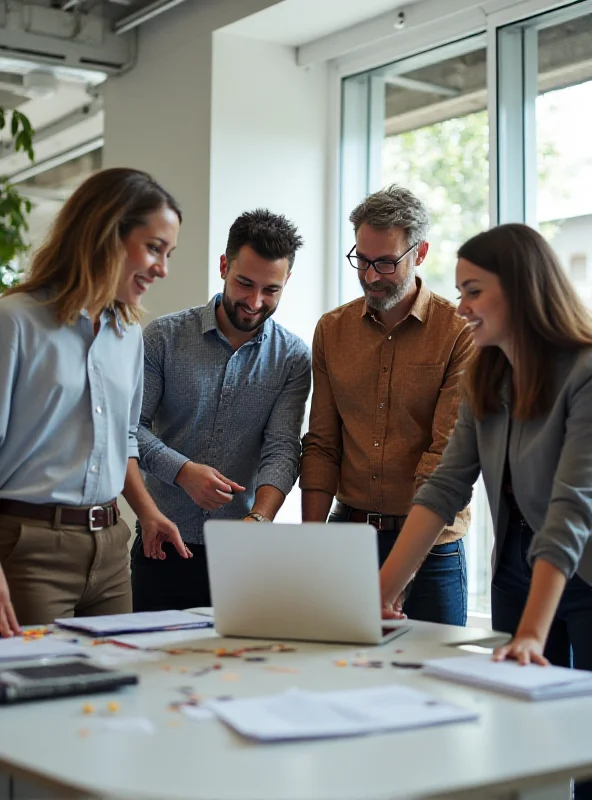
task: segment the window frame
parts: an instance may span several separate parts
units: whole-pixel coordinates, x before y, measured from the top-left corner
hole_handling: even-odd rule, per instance
[[[347,215],[364,195],[379,188],[380,151],[376,145],[384,136],[379,124],[384,118],[384,88],[376,84],[382,70],[398,68],[405,72],[451,56],[472,41],[482,40],[487,52],[486,82],[490,146],[489,169],[489,205],[490,225],[513,221],[536,225],[537,162],[536,137],[536,100],[538,92],[538,33],[542,28],[592,13],[592,0],[521,0],[489,0],[463,14],[450,14],[439,0],[442,19],[436,11],[431,23],[411,28],[397,42],[397,49],[381,47],[340,57],[329,63],[330,83],[337,88],[339,102],[333,107],[332,130],[338,137],[332,141],[338,154],[330,180],[336,204],[330,209],[332,269],[328,272],[335,277],[328,288],[327,296],[342,302],[344,282],[351,271],[343,256],[351,245],[352,234]],[[486,501],[482,485],[478,484],[475,492],[480,497],[477,515],[483,525]],[[357,110],[355,115],[348,114],[346,93],[357,92]],[[357,162],[357,171],[354,177],[343,166],[352,156],[352,149]],[[473,565],[474,581],[483,582],[483,570]],[[491,540],[491,524],[484,540]]]

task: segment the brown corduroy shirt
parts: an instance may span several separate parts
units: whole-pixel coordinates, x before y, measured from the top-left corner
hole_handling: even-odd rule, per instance
[[[301,489],[322,491],[357,509],[385,514],[404,515],[408,513],[415,492],[436,467],[455,425],[460,398],[460,378],[471,351],[471,339],[467,325],[450,302],[432,293],[418,278],[419,292],[408,316],[391,330],[387,330],[368,309],[363,297],[323,315],[316,327],[313,344],[313,391],[309,430],[304,438],[300,483]],[[455,541],[468,531],[469,513],[466,508],[457,518],[453,527],[445,529],[438,543]]]

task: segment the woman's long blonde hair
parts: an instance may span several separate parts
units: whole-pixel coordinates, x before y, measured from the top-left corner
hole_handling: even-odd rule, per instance
[[[93,318],[107,307],[117,311],[123,325],[139,320],[141,308],[117,302],[116,293],[125,259],[124,240],[131,230],[146,223],[147,216],[164,208],[170,208],[182,222],[182,215],[178,202],[147,173],[129,168],[114,168],[101,171],[88,178],[67,200],[54,222],[45,242],[34,255],[25,280],[5,293],[10,294],[46,289],[51,291],[50,301],[54,304],[59,324],[74,324],[84,308]]]
[[[554,380],[553,356],[559,352],[592,346],[592,318],[561,266],[553,249],[537,231],[525,225],[516,223],[497,226],[470,239],[458,250],[458,256],[498,276],[509,307],[515,395],[513,414],[520,420],[530,419],[547,412],[551,403]],[[488,413],[497,412],[501,408],[500,390],[508,365],[507,358],[499,348],[491,346],[478,350],[466,373],[465,380],[469,400],[476,418],[483,419]]]

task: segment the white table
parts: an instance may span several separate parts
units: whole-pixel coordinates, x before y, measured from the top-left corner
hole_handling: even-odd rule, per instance
[[[224,669],[196,678],[187,673],[216,662],[212,656],[199,654],[168,656],[162,661],[128,667],[139,673],[141,682],[114,695],[97,695],[90,699],[98,711],[114,698],[120,702],[119,717],[146,717],[156,725],[156,734],[94,731],[92,719],[81,714],[85,698],[72,698],[0,709],[0,772],[4,774],[5,798],[10,774],[13,797],[83,797],[194,800],[391,800],[398,798],[509,798],[527,800],[567,800],[569,776],[592,777],[592,698],[530,703],[425,677],[420,672],[391,667],[390,660],[417,660],[462,652],[445,646],[491,632],[414,622],[410,632],[383,647],[367,650],[369,657],[386,661],[383,669],[335,666],[336,660],[353,658],[360,648],[296,643],[297,652],[271,654],[263,664],[223,658]],[[425,690],[433,695],[479,711],[479,721],[392,734],[344,739],[261,745],[244,740],[216,720],[195,722],[169,710],[169,703],[183,699],[177,688],[189,685],[205,696],[270,694],[294,686],[317,690],[358,688],[397,682]],[[211,631],[198,631],[199,646],[235,648],[254,641],[215,638]],[[273,665],[296,668],[299,672],[285,673],[268,670]],[[41,788],[35,791],[23,789],[22,780]]]

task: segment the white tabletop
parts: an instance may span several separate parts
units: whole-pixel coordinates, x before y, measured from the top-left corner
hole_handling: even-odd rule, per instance
[[[125,665],[140,675],[140,685],[109,695],[55,700],[5,708],[0,711],[0,770],[52,786],[65,797],[69,788],[88,796],[181,800],[389,800],[397,798],[476,797],[482,800],[508,790],[548,784],[574,774],[592,776],[592,697],[532,703],[424,677],[420,672],[391,667],[391,659],[412,661],[462,653],[445,645],[488,635],[488,631],[412,622],[412,630],[390,644],[365,650],[369,658],[384,660],[384,668],[338,667],[334,661],[354,659],[360,648],[294,642],[295,653],[264,653],[265,662],[249,662],[239,659],[217,659],[209,654],[169,655],[156,662]],[[322,691],[383,685],[395,682],[411,686],[479,712],[480,720],[394,734],[294,743],[258,744],[239,737],[217,720],[194,721],[169,709],[170,704],[184,699],[178,688],[191,686],[201,696],[272,694],[293,686]],[[145,717],[155,725],[155,733],[107,731],[99,727],[109,700],[120,703],[117,719]],[[196,632],[196,646],[234,648],[256,644],[252,640],[220,639],[209,630]],[[219,661],[224,668],[199,677],[190,673]],[[81,709],[86,701],[94,704],[95,714],[86,717]],[[269,667],[290,668],[294,671],[275,671]]]

